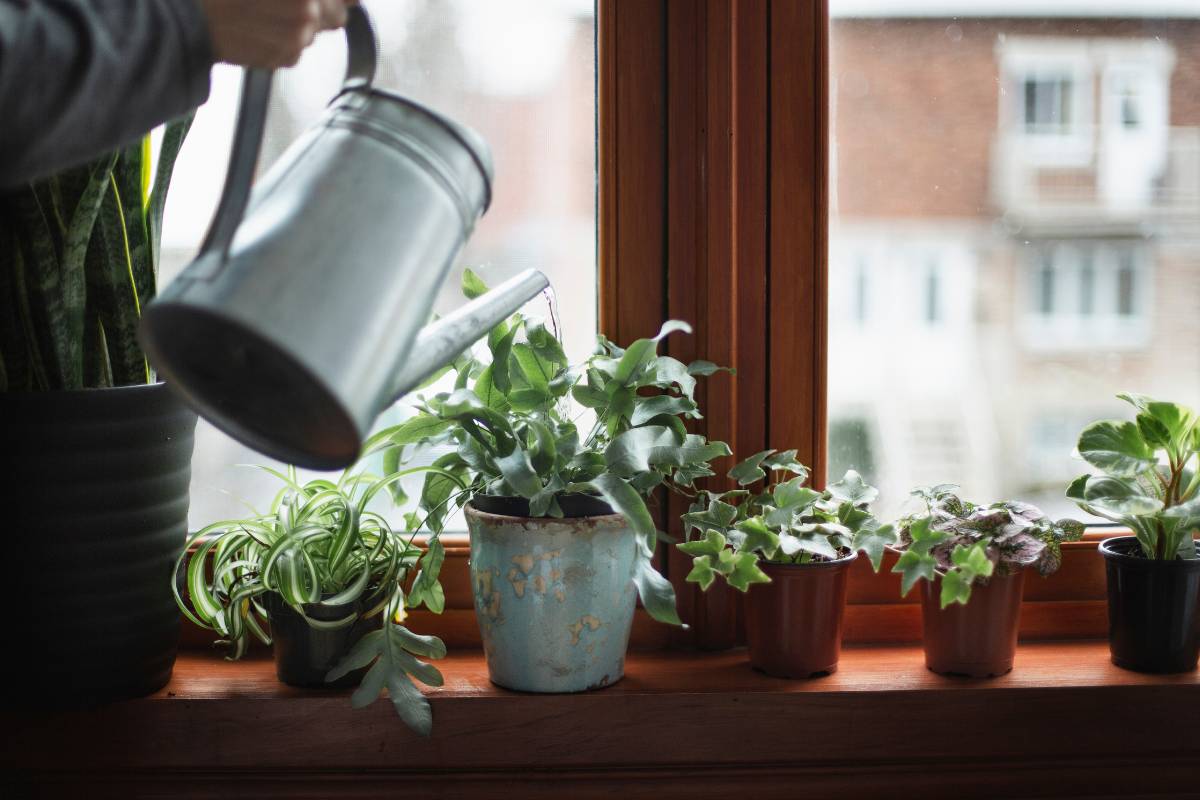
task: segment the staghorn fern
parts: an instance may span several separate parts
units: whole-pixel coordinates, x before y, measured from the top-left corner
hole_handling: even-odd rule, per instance
[[[0,391],[20,392],[66,390],[150,383],[155,379],[135,337],[142,308],[156,295],[163,210],[175,162],[192,122],[191,114],[167,124],[156,170],[152,170],[149,135],[128,147],[25,187],[0,199]]]

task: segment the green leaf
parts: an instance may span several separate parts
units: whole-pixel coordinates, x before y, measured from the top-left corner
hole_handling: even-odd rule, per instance
[[[389,671],[387,678],[389,697],[397,713],[408,727],[422,737],[430,737],[432,730],[432,710],[426,698],[402,671]]]
[[[726,538],[717,530],[708,530],[703,539],[686,542],[677,543],[677,548],[688,555],[697,556],[710,555],[716,557],[726,547]]]
[[[751,584],[760,583],[770,583],[770,578],[761,569],[758,565],[758,556],[752,552],[741,552],[734,557],[734,569],[726,576],[727,583],[734,588],[742,592],[747,592]]]
[[[884,552],[887,548],[896,544],[898,540],[897,532],[891,524],[876,527],[872,526],[865,526],[856,531],[852,540],[852,547],[857,551],[863,552],[869,560],[874,571],[879,572]]]
[[[1101,421],[1093,423],[1083,430],[1078,442],[1078,449],[1081,455],[1089,464],[1117,478],[1134,477],[1154,468],[1157,464],[1153,450],[1142,437],[1141,431],[1135,423],[1126,421]]]
[[[712,567],[711,560],[708,556],[699,556],[693,559],[693,564],[692,568],[686,577],[684,581],[699,584],[701,590],[706,591],[712,584],[715,580],[717,574]]]
[[[954,603],[966,604],[970,600],[971,590],[971,582],[967,576],[953,569],[941,578],[940,608],[944,609]]]
[[[466,298],[473,300],[487,293],[489,289],[479,276],[469,268],[464,269],[461,285],[463,294]]]
[[[1067,490],[1067,496],[1081,505],[1086,511],[1117,521],[1124,521],[1126,517],[1155,514],[1164,508],[1162,502],[1156,498],[1145,495],[1140,487],[1135,483],[1117,478],[1105,476],[1084,475],[1073,482]]]
[[[542,481],[532,467],[528,453],[520,446],[515,446],[508,455],[494,457],[495,462],[508,486],[520,496],[529,499],[537,495],[542,490]]]
[[[711,361],[703,360],[697,360],[690,363],[687,367],[687,371],[690,375],[701,376],[710,376],[720,371],[727,371],[733,373],[732,369],[725,367],[721,367]]]
[[[841,480],[828,486],[827,490],[832,498],[840,502],[845,502],[857,506],[867,505],[878,498],[878,490],[865,482],[859,473],[849,469]]]
[[[615,474],[626,477],[650,470],[652,463],[663,463],[669,456],[671,452],[678,450],[680,446],[673,431],[669,428],[660,426],[646,426],[628,430],[614,438],[605,451],[605,460],[609,470]]]
[[[761,467],[763,460],[776,451],[770,450],[764,450],[753,455],[739,463],[728,472],[728,477],[737,481],[739,485],[744,486],[749,485],[766,478],[766,473]]]
[[[636,491],[622,478],[606,471],[589,481],[568,488],[569,491],[597,491],[613,509],[624,517],[644,541],[642,546],[652,550],[645,542],[655,540],[657,531],[653,519],[641,495]]]
[[[773,531],[759,518],[750,518],[737,524],[736,529],[746,535],[738,549],[742,551],[758,551],[768,558],[773,558],[780,547],[781,543],[780,535]]]
[[[694,416],[697,409],[696,403],[687,398],[668,395],[657,395],[646,398],[636,398],[634,402],[634,410],[630,420],[631,425],[636,426],[645,424],[658,415],[679,415]]]
[[[902,552],[891,572],[901,574],[901,595],[906,596],[918,580],[923,579],[933,581],[935,576],[937,563],[933,556],[910,549]]]
[[[660,622],[676,625],[683,625],[676,609],[676,600],[674,590],[670,583],[654,569],[649,557],[640,548],[634,562],[634,582],[643,605],[652,618]]]

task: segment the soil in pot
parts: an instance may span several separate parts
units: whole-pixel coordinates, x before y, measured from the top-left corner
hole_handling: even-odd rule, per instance
[[[1121,668],[1150,673],[1174,673],[1195,670],[1200,652],[1200,560],[1181,560],[1163,561],[1144,558],[1136,538],[1130,536],[1109,539],[1101,543],[1100,552],[1105,557],[1109,616],[1109,639],[1112,662]]]
[[[276,593],[270,592],[263,596],[263,605],[268,611],[277,677],[287,685],[305,688],[342,688],[357,685],[367,671],[366,667],[351,672],[334,682],[326,682],[325,677],[363,636],[381,626],[381,617],[377,615],[368,620],[360,619],[350,626],[328,630],[314,628]],[[311,618],[323,621],[342,619],[358,608],[355,604],[330,608],[324,608],[313,604],[306,607],[306,612]]]
[[[477,618],[491,681],[508,689],[544,693],[578,692],[612,685],[623,676],[624,661],[636,600],[633,572],[637,536],[620,515],[568,516],[561,519],[530,517],[484,512],[473,499],[465,510],[471,545],[470,571]],[[512,510],[513,506],[493,504],[486,500],[481,505]]]
[[[751,664],[757,669],[774,676],[785,678],[805,678],[828,674],[836,671],[839,660],[848,571],[858,554],[853,553],[835,561],[800,565],[763,562],[759,565],[771,579],[771,583],[753,585],[746,597],[746,626]]]
[[[944,609],[940,608],[941,581],[921,581],[923,636],[926,665],[930,670],[942,674],[975,677],[994,677],[1011,671],[1015,657],[1024,577],[1023,570],[1007,576],[994,575],[985,583],[976,583],[972,588],[970,599],[966,605],[955,603]]]

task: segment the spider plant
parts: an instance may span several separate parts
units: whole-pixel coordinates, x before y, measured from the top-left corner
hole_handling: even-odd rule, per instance
[[[156,295],[163,214],[174,165],[192,121],[191,115],[167,124],[155,168],[149,135],[128,147],[31,185],[0,198],[0,391],[20,392],[66,390],[152,383],[155,378],[135,337],[142,309]]]
[[[273,591],[314,629],[337,629],[378,617],[381,627],[362,638],[325,679],[333,681],[353,670],[372,665],[352,697],[354,707],[369,705],[386,685],[392,702],[403,721],[424,736],[431,731],[432,715],[428,702],[412,683],[411,676],[433,687],[443,684],[439,671],[416,657],[441,658],[447,649],[436,637],[419,636],[402,625],[407,609],[422,604],[424,595],[442,596],[437,578],[444,552],[436,537],[425,550],[413,542],[421,522],[409,514],[405,530],[398,530],[382,515],[369,507],[374,499],[408,475],[436,468],[418,467],[379,477],[350,468],[336,482],[322,478],[300,483],[294,467],[282,472],[263,467],[284,482],[268,513],[214,523],[195,533],[176,565],[175,575],[185,574],[186,602],[177,579],[173,584],[177,604],[192,622],[219,633],[232,661],[243,656],[251,636],[271,645],[264,595]],[[337,613],[341,608],[346,614],[330,621],[314,618],[318,610]],[[415,575],[415,591],[406,596],[403,585]],[[425,604],[440,613],[440,603]],[[436,593],[426,587],[437,583]]]

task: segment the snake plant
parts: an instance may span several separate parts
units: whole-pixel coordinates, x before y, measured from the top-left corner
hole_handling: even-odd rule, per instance
[[[128,147],[0,197],[0,391],[20,392],[66,390],[150,383],[155,379],[135,336],[142,309],[156,294],[163,212],[175,162],[193,119],[190,115],[167,124],[155,168],[149,135]]]
[[[186,579],[171,581],[177,603],[189,620],[224,637],[217,643],[228,645],[230,661],[243,657],[251,636],[271,645],[264,595],[275,592],[314,629],[334,629],[352,626],[362,620],[380,619],[380,628],[365,635],[325,678],[331,682],[356,669],[371,666],[350,701],[355,708],[371,704],[385,687],[400,718],[417,732],[428,736],[433,725],[430,706],[409,676],[434,687],[443,684],[439,670],[415,657],[443,658],[447,649],[437,637],[419,636],[401,625],[408,610],[419,606],[433,583],[442,597],[437,575],[445,552],[436,536],[424,550],[412,542],[421,521],[407,517],[407,531],[395,530],[385,517],[369,509],[372,500],[410,474],[435,468],[420,467],[376,477],[352,467],[336,481],[317,479],[300,484],[294,467],[282,472],[263,467],[284,482],[268,513],[212,524],[193,534],[173,573]],[[426,602],[427,607],[440,613],[442,603]],[[345,616],[328,621],[316,617],[327,617],[345,611]],[[406,595],[404,585],[412,577],[414,585]]]

